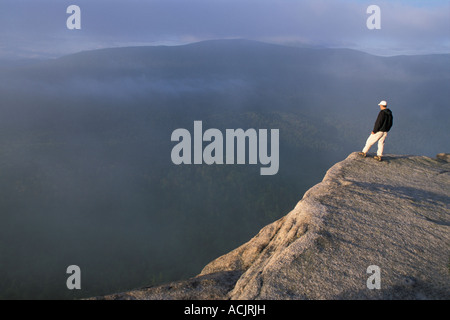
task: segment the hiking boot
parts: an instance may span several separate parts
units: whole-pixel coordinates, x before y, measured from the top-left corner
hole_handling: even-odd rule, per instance
[[[382,161],[382,157],[380,156],[375,156],[374,159],[380,161]]]
[[[361,156],[365,158],[367,156],[366,153],[362,152],[357,153]]]

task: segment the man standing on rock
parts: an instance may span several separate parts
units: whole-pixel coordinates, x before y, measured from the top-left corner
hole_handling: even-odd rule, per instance
[[[378,104],[381,109],[376,120],[373,131],[367,140],[364,148],[359,154],[366,158],[367,153],[372,146],[378,141],[378,145],[377,156],[373,157],[377,160],[381,162],[383,154],[385,140],[388,132],[392,126],[393,122],[393,116],[391,110],[387,108],[387,102],[383,100]]]

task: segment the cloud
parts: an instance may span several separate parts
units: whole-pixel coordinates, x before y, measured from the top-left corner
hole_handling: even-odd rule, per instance
[[[0,53],[56,56],[79,51],[114,46],[168,44],[178,44],[209,39],[242,38],[288,44],[302,44],[337,47],[347,47],[380,54],[450,52],[449,35],[449,23],[450,1],[410,1],[400,0],[394,1],[380,0],[376,2],[381,8],[382,30],[368,30],[366,26],[367,8],[372,2],[360,0],[345,1],[303,0],[157,0],[150,1],[138,0],[99,0],[95,1],[81,0],[76,1],[82,11],[82,30],[68,30],[65,25],[67,17],[66,9],[73,1],[61,1],[3,0],[0,4],[0,41],[3,47]]]

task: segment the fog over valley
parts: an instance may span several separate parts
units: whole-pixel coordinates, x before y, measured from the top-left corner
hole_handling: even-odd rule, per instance
[[[321,180],[329,167],[352,152],[361,150],[378,114],[378,102],[385,99],[394,116],[394,125],[386,141],[385,153],[434,156],[441,152],[448,152],[450,113],[448,106],[450,78],[450,54],[382,57],[348,49],[300,48],[243,40],[212,40],[182,46],[128,47],[87,51],[52,59],[0,64],[0,298],[77,298],[112,293],[189,277],[197,274],[206,263],[250,239],[259,229],[289,212],[308,189]],[[260,175],[261,164],[228,164],[174,165],[170,155],[177,142],[171,140],[172,132],[183,127],[193,135],[195,121],[202,121],[203,131],[214,127],[225,135],[226,129],[279,129],[278,171],[272,175]],[[65,286],[67,265],[81,266],[83,290],[68,291]]]

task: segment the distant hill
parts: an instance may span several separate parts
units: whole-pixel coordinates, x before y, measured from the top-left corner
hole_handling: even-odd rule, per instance
[[[0,235],[0,256],[7,257],[0,266],[0,273],[9,275],[0,279],[0,298],[87,297],[195,276],[207,262],[246,241],[258,230],[287,212],[310,187],[321,180],[325,171],[353,151],[361,149],[374,123],[380,100],[386,99],[394,115],[394,126],[385,145],[387,153],[434,155],[447,147],[449,139],[449,55],[380,57],[345,49],[296,48],[243,40],[219,40],[172,47],[137,47],[105,49],[78,53],[52,60],[0,65]],[[205,128],[232,129],[237,128],[280,129],[280,170],[276,176],[259,176],[259,166],[176,166],[170,161],[171,133],[178,128],[192,129],[194,120],[202,120]],[[65,289],[65,268],[77,262],[84,271],[85,289],[76,294]]]

